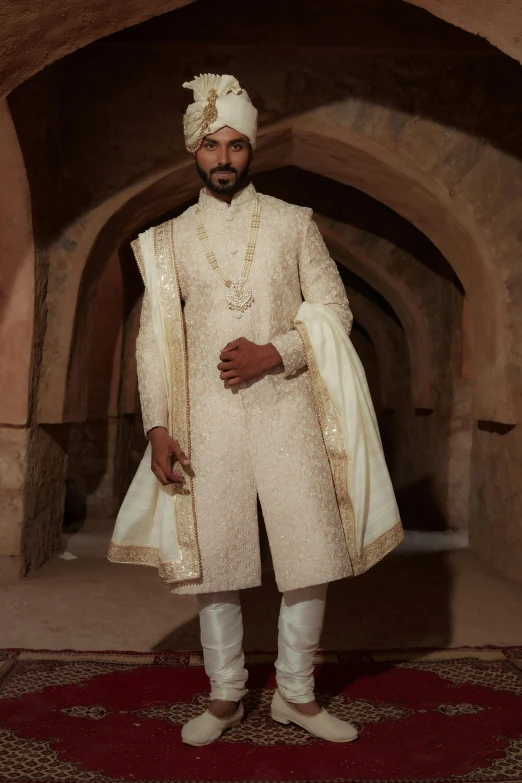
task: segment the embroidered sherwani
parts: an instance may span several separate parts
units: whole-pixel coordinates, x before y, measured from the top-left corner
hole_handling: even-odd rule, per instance
[[[258,496],[267,530],[277,583],[282,591],[339,579],[352,574],[329,464],[313,398],[304,345],[292,322],[303,300],[328,306],[336,313],[348,333],[353,322],[345,291],[335,264],[330,257],[309,209],[298,207],[261,194],[261,219],[253,263],[247,285],[253,292],[254,302],[238,320],[225,302],[228,290],[208,262],[197,233],[196,207],[191,207],[173,223],[174,254],[184,312],[190,408],[191,465],[194,472],[193,488],[202,578],[174,587],[177,592],[191,593],[235,590],[261,584],[257,505]],[[202,220],[221,270],[230,278],[241,277],[256,190],[251,184],[227,204],[202,192],[198,201]],[[167,426],[165,389],[152,324],[149,297],[145,291],[137,349],[139,387],[145,432],[156,426]],[[273,343],[284,363],[250,382],[226,390],[217,370],[221,350],[228,342],[242,336],[258,344]]]

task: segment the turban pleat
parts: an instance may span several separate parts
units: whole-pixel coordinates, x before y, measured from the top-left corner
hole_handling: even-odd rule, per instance
[[[241,88],[236,78],[230,75],[203,74],[183,84],[183,88],[192,89],[194,94],[194,103],[189,105],[183,119],[185,144],[188,151],[194,153],[200,148],[205,136],[229,126],[248,138],[252,147],[255,147],[257,131],[257,112],[246,91]]]

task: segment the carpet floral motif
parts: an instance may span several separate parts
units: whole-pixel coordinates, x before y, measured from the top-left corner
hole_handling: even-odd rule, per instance
[[[437,707],[437,711],[445,715],[451,716],[451,717],[463,715],[470,715],[482,712],[485,708],[478,705],[464,703],[462,704],[442,704]]]
[[[51,746],[51,742],[39,742],[18,738],[14,732],[0,730],[0,759],[3,759],[0,766],[0,781],[7,783],[59,783],[104,783],[110,779],[110,783],[125,783],[111,778],[105,778],[95,771],[82,771],[74,764],[60,760],[58,754]]]
[[[516,693],[522,697],[522,679],[511,667],[507,661],[496,661],[492,662],[486,661],[461,660],[457,667],[454,661],[442,661],[430,662],[421,661],[398,664],[402,667],[417,669],[423,671],[431,671],[441,677],[459,685],[461,684],[482,685],[495,690],[504,690]]]
[[[108,672],[108,667],[114,671],[124,671],[129,669],[129,664],[119,664],[89,661],[69,661],[67,667],[60,661],[32,661],[22,661],[16,664],[17,669],[0,690],[0,698],[14,698],[19,697],[26,693],[35,693],[49,687],[81,683]]]
[[[107,717],[110,713],[103,705],[89,705],[85,706],[81,705],[62,709],[61,712],[72,717],[80,718],[90,720],[99,720]]]
[[[522,738],[514,740],[508,740],[508,747],[503,757],[494,761],[487,769],[473,771],[467,775],[460,778],[459,781],[470,781],[473,783],[503,783],[503,781],[513,781],[522,780],[521,776],[522,764]]]

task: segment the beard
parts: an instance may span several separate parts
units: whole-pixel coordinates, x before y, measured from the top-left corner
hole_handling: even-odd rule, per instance
[[[249,163],[239,172],[233,166],[216,167],[212,169],[208,173],[201,168],[196,160],[197,171],[200,177],[209,190],[217,194],[223,194],[228,195],[240,191],[248,181],[249,167]],[[212,180],[212,175],[221,171],[231,173],[235,175],[235,179],[230,182],[222,184],[214,184]]]

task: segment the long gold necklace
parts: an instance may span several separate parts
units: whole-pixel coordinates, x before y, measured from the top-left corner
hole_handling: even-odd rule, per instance
[[[228,289],[232,289],[226,297],[227,304],[233,315],[237,318],[241,318],[243,313],[250,307],[253,301],[253,293],[251,289],[244,287],[248,279],[254,256],[260,222],[261,202],[258,194],[254,200],[251,219],[249,240],[247,245],[242,273],[238,280],[232,280],[226,277],[219,267],[217,260],[210,244],[207,232],[202,220],[201,210],[198,206],[196,212],[198,237],[202,244],[205,255],[210,266],[217,274]]]

